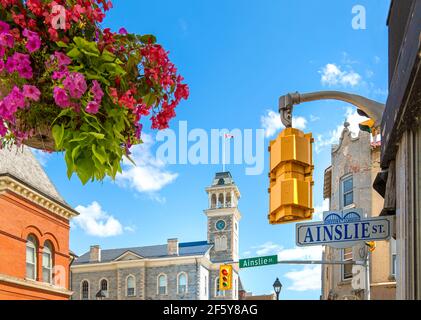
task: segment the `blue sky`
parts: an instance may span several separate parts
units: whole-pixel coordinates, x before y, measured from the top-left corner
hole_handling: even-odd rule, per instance
[[[378,0],[318,0],[273,0],[251,1],[237,0],[165,1],[113,0],[114,8],[109,13],[104,25],[116,31],[123,26],[131,33],[153,33],[167,50],[190,87],[191,95],[189,100],[178,107],[176,119],[170,125],[177,133],[179,121],[187,121],[189,129],[266,129],[267,134],[279,132],[280,128],[276,114],[278,97],[283,94],[296,91],[304,92],[328,89],[353,92],[384,102],[387,96],[387,32],[386,21],[390,1]],[[206,240],[206,218],[203,212],[208,203],[205,187],[209,186],[215,173],[222,170],[222,165],[166,165],[153,158],[157,145],[154,141],[155,132],[147,130],[146,146],[136,151],[139,169],[126,167],[125,176],[117,184],[109,180],[82,185],[76,177],[68,181],[62,155],[50,155],[38,154],[52,180],[68,203],[82,211],[83,218],[71,225],[71,247],[78,255],[86,252],[91,244],[99,244],[104,248],[164,244],[168,238],[178,237],[182,241]],[[272,226],[267,221],[268,206],[268,160],[266,151],[268,140],[274,136],[265,139],[265,168],[261,175],[246,175],[244,165],[228,165],[242,195],[239,206],[243,217],[240,224],[240,257],[279,253],[283,259],[304,259],[317,258],[320,253],[318,249],[296,249],[295,244],[295,224]],[[346,118],[356,127],[359,120],[354,109],[344,103],[323,101],[304,104],[295,108],[294,115],[298,120],[297,126],[313,134],[316,140],[315,147],[314,202],[319,211],[326,205],[322,198],[323,171],[330,163],[330,145],[336,141]],[[246,289],[256,294],[270,293],[276,276],[283,282],[282,299],[318,299],[320,295],[320,267],[277,266],[243,270],[240,275]],[[366,30],[355,30],[352,26],[352,8],[359,4],[366,8]]]

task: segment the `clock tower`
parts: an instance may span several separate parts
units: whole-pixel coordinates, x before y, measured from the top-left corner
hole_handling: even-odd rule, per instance
[[[241,216],[238,206],[238,201],[240,197],[240,192],[233,179],[230,172],[221,172],[216,174],[211,186],[206,189],[209,200],[209,208],[204,212],[208,218],[207,234],[208,236],[208,243],[214,244],[210,254],[211,261],[215,263],[222,262],[227,262],[238,261],[239,255],[239,223]]]

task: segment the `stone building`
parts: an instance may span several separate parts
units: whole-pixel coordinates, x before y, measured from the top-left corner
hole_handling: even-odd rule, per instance
[[[339,144],[332,147],[331,158],[331,166],[325,172],[324,198],[330,200],[329,206],[331,210],[339,210],[355,208],[362,208],[365,217],[374,217],[379,215],[383,206],[383,199],[372,187],[375,178],[380,169],[380,141],[371,142],[370,133],[360,131],[358,137],[353,138],[348,128],[350,124],[346,123],[342,133]],[[371,299],[395,299],[396,289],[396,246],[395,239],[389,241],[382,241],[376,242],[376,248],[370,256],[370,285]],[[352,265],[322,265],[322,299],[362,299],[366,298],[364,290],[354,290],[352,283]],[[362,260],[360,254],[361,245],[343,249],[336,249],[328,246],[324,246],[323,260],[337,261],[356,260]]]
[[[69,265],[71,261],[71,256],[69,250],[69,220],[78,214],[62,198],[42,168],[29,149],[25,147],[19,148],[13,147],[12,149],[0,149],[0,300],[68,300],[72,293],[69,289]]]
[[[167,244],[142,247],[126,248],[104,250],[97,246],[92,246],[89,252],[85,253],[76,260],[71,267],[73,299],[80,300],[102,299],[123,300],[167,300],[171,299],[202,300],[239,300],[239,285],[238,264],[232,263],[238,261],[239,239],[239,223],[241,216],[238,206],[238,201],[240,193],[230,173],[225,172],[216,174],[211,186],[206,189],[209,200],[208,208],[204,212],[207,217],[207,241],[181,243],[176,239],[168,239]],[[233,290],[225,291],[219,291],[219,268],[220,264],[233,264]]]

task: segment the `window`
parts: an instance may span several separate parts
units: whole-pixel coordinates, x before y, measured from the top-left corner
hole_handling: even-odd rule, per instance
[[[225,291],[218,289],[220,288],[219,285],[219,278],[218,276],[215,280],[215,296],[217,297],[221,297],[225,296]]]
[[[216,236],[215,239],[215,251],[223,251],[227,250],[228,245],[227,244],[227,237],[225,236]]]
[[[82,291],[81,297],[82,295],[82,300],[89,300],[89,282],[85,280],[82,283],[81,289]]]
[[[177,293],[179,294],[183,294],[187,293],[187,275],[183,272],[178,275],[178,289]]]
[[[341,201],[342,207],[346,207],[354,203],[353,194],[353,178],[352,176],[348,176],[344,178],[343,177],[341,185],[342,195],[342,199]]]
[[[163,274],[158,276],[158,294],[161,295],[166,295],[167,293],[167,276]]]
[[[100,282],[100,289],[106,298],[108,298],[108,281],[106,279],[102,279]]]
[[[35,237],[31,235],[27,238],[26,251],[26,277],[29,279],[36,280],[37,278],[37,242]]]
[[[43,282],[52,284],[52,275],[53,265],[52,256],[53,252],[51,243],[47,241],[44,245],[43,253],[42,258],[42,277]]]
[[[342,275],[344,280],[352,279],[353,275],[352,270],[352,264],[344,264],[343,267],[343,273]],[[343,261],[352,261],[353,259],[353,248],[347,248],[343,249]]]
[[[127,291],[127,295],[128,297],[132,297],[135,296],[135,277],[131,275],[129,276],[128,277],[126,282]]]
[[[397,254],[396,245],[396,241],[395,239],[391,239],[390,246],[391,244],[391,275],[395,277],[396,277],[397,265]]]

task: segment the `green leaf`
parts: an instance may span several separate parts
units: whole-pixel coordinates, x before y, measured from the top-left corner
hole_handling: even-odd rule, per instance
[[[100,162],[103,165],[106,161],[107,156],[106,155],[104,151],[100,149],[97,149],[96,145],[94,143],[92,146],[92,151],[94,155]]]
[[[67,44],[62,41],[59,41],[55,43],[57,44],[57,45],[62,48],[67,48],[68,46],[68,44]]]
[[[64,125],[62,124],[61,126],[57,125],[54,126],[52,130],[53,137],[55,141],[56,147],[58,150],[62,149],[63,140],[64,134]]]
[[[148,106],[149,106],[153,105],[156,101],[156,96],[150,93],[142,97],[143,102]]]
[[[79,49],[75,47],[72,49],[68,52],[67,51],[67,56],[73,59],[78,59],[76,58],[80,57],[81,53]]]
[[[88,55],[93,55],[99,57],[100,53],[96,43],[88,41],[83,38],[79,37],[74,37],[73,40],[79,49],[83,52]]]
[[[75,161],[75,159],[79,156],[81,147],[81,145],[77,145],[72,151],[72,159],[74,163]]]
[[[98,139],[101,140],[105,138],[105,135],[100,133],[90,132],[88,134],[93,136]]]
[[[84,185],[92,178],[93,174],[95,168],[93,160],[89,157],[85,157],[79,159],[76,164],[76,172],[82,183]]]
[[[157,43],[156,42],[156,37],[153,35],[151,35],[147,34],[149,35],[143,35],[140,37],[140,41],[146,44],[152,43],[151,44]]]

